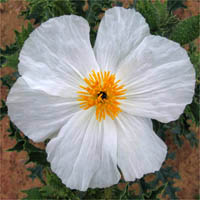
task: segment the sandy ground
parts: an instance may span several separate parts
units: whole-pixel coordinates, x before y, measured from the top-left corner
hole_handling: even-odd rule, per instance
[[[1,159],[0,168],[0,172],[1,176],[0,181],[1,185],[0,194],[0,199],[19,199],[24,195],[19,191],[23,190],[38,186],[40,186],[40,182],[38,180],[32,181],[28,176],[29,172],[25,169],[31,166],[31,164],[25,166],[24,164],[27,159],[27,156],[25,152],[18,153],[16,152],[6,152],[6,150],[12,147],[16,143],[8,137],[7,129],[9,128],[8,122],[9,123],[8,117],[5,117],[0,123],[0,128],[1,132],[0,137],[0,161]],[[176,181],[175,185],[182,189],[178,194],[179,199],[194,199],[194,195],[199,194],[199,150],[196,148],[191,148],[187,140],[184,145],[180,148],[176,147],[171,140],[170,135],[167,144],[170,151],[176,151],[177,155],[176,160],[169,161],[172,166],[179,172],[182,178],[181,180]],[[13,30],[21,30],[21,25],[27,25],[27,21],[24,20],[23,17],[18,17],[20,11],[24,9],[26,5],[26,2],[21,0],[17,1],[11,0],[7,3],[0,3],[0,46],[3,47],[9,45],[15,41],[15,35]],[[181,18],[185,18],[189,16],[196,15],[199,13],[200,5],[198,0],[188,0],[187,3],[188,9],[180,9],[175,12]],[[1,87],[1,98],[5,100],[8,92],[6,87]],[[12,70],[8,68],[2,68],[0,77],[12,71]],[[196,130],[195,130],[199,138],[199,131],[196,127]]]

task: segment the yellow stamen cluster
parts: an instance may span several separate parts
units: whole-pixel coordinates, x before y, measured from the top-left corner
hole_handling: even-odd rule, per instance
[[[78,91],[79,95],[79,97],[78,101],[80,101],[81,109],[82,107],[85,111],[93,106],[97,107],[96,108],[96,118],[99,122],[103,119],[105,119],[106,115],[110,116],[113,119],[118,116],[118,115],[121,111],[120,106],[119,108],[120,102],[118,101],[126,98],[124,95],[126,90],[124,89],[124,85],[119,86],[118,84],[121,80],[115,81],[115,75],[110,73],[110,71],[98,72],[96,74],[94,70],[90,73],[88,78],[84,78],[84,80],[87,85],[88,86],[84,86],[80,85],[80,87],[84,90],[82,91]]]

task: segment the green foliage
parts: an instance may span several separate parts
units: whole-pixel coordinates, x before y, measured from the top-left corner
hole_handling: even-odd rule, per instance
[[[11,148],[6,151],[15,151],[19,152],[23,150],[24,149],[23,145],[24,147],[24,141],[22,140],[23,141],[18,141],[16,145],[12,148]]]
[[[136,5],[136,10],[142,14],[146,20],[147,23],[149,24],[151,31],[152,32],[158,28],[157,15],[156,9],[154,5],[151,1],[145,0],[143,1],[138,1]]]
[[[192,147],[196,146],[197,148],[198,144],[198,140],[195,133],[194,132],[190,130],[190,126],[187,121],[190,119],[186,114],[187,113],[183,113],[179,119],[179,120],[176,121],[171,123],[171,130],[173,134],[173,138],[175,143],[176,144],[180,147],[182,146],[183,142],[184,142],[183,137],[189,141]],[[188,105],[186,108],[185,112],[190,109],[191,105]],[[191,115],[193,114],[191,113],[193,112],[189,111]]]
[[[35,188],[30,188],[32,189],[21,191],[27,194],[27,197],[25,198],[22,199],[24,200],[37,200],[42,199],[42,195],[41,197],[39,190],[41,188],[37,187]]]
[[[46,158],[47,158],[47,155],[45,150],[39,148],[34,146],[34,145],[30,143],[30,141],[26,136],[22,136],[20,133],[19,129],[10,121],[10,129],[7,131],[10,132],[10,133],[9,137],[16,140],[17,143],[16,144],[13,148],[8,149],[8,151],[15,151],[19,152],[22,151],[26,151],[28,155],[28,160],[26,161],[26,165],[27,164],[31,162],[36,163],[34,164],[40,165],[44,167],[48,167],[49,165]],[[30,172],[30,169],[29,170]]]
[[[187,8],[186,4],[185,6],[184,3],[186,0],[168,0],[167,3],[167,7],[170,13],[173,11],[174,11],[179,8]]]
[[[44,184],[45,184],[44,177],[43,179],[43,174],[44,166],[40,165],[37,165],[32,168],[28,168],[26,169],[32,173],[28,176],[33,180],[36,178],[37,178]]]
[[[196,82],[195,93],[194,100],[195,104],[200,104],[200,53],[197,48],[197,47],[194,43],[190,43],[189,46],[189,48],[188,53],[191,61],[194,66],[196,73]],[[199,112],[197,111],[199,111],[199,107],[194,107],[193,111],[194,110],[196,110],[198,113],[195,114],[197,120],[197,124],[199,122],[198,117],[197,118]]]
[[[23,13],[22,14],[25,18],[26,19],[34,19],[35,21],[34,23],[36,24],[41,23],[49,19],[50,18],[59,16],[63,15],[72,14],[76,14],[76,12],[73,6],[73,2],[69,0],[27,0],[28,4],[29,3],[26,10],[21,12]],[[77,1],[80,2],[82,1]]]
[[[177,199],[175,193],[180,189],[173,186],[173,182],[172,178],[180,179],[180,175],[171,168],[173,167],[167,167],[163,168],[158,172],[155,173],[155,177],[153,181],[147,182],[145,181],[145,177],[132,183],[131,182],[127,183],[123,190],[119,189],[117,185],[115,185],[109,188],[103,189],[95,188],[97,189],[89,189],[85,192],[81,192],[76,190],[71,190],[67,188],[55,174],[51,171],[49,167],[46,167],[44,171],[45,177],[45,181],[43,181],[44,186],[33,190],[31,189],[27,191],[22,191],[28,194],[25,199],[30,199],[34,197],[36,190],[40,196],[40,199],[88,199],[86,200],[93,199],[139,199],[137,200],[144,199],[159,199],[160,194],[165,197],[167,195],[172,199]],[[138,193],[131,188],[134,184],[138,184],[140,187],[140,192]]]
[[[170,35],[170,39],[171,39],[181,44],[182,45],[186,44],[190,42],[191,42],[198,37],[200,32],[199,31],[199,23],[200,15],[196,15],[198,16],[193,16],[184,20],[179,22],[173,29],[172,33]]]
[[[174,15],[170,14],[167,6],[167,2],[163,3],[158,0],[156,0],[153,4],[151,0],[141,0],[136,2],[136,10],[142,14],[146,20],[150,27],[150,29],[151,33],[155,35],[159,35],[163,36],[168,37],[169,33],[170,33],[172,28],[178,23],[178,17],[177,19]]]
[[[6,66],[8,66],[12,68],[16,69],[19,62],[18,58],[19,56],[19,52],[18,51],[13,54],[9,55],[5,55],[5,61],[7,62],[4,62],[3,67]]]
[[[20,32],[19,32],[15,30],[16,38],[16,46],[19,48],[17,49],[21,49],[25,41],[29,36],[30,34],[33,30],[34,29],[31,23],[29,22],[27,27],[26,29],[23,25],[22,27],[22,31]]]
[[[88,0],[88,4],[89,8],[86,12],[86,16],[85,17],[89,23],[90,27],[91,27],[90,36],[90,40],[93,46],[95,41],[97,32],[97,28],[95,30],[95,27],[98,27],[98,26],[100,22],[100,17],[99,19],[100,14],[104,14],[105,10],[112,7],[113,0],[104,0],[100,1]]]
[[[194,196],[194,199],[200,200],[200,194],[198,194]]]
[[[172,134],[173,140],[175,144],[179,147],[181,147],[183,144],[185,139],[189,141],[192,147],[198,147],[198,144],[199,142],[196,135],[191,129],[190,125],[188,122],[189,119],[193,119],[193,123],[194,125],[197,121],[200,115],[194,116],[191,109],[189,108],[193,105],[191,104],[187,106],[184,113],[180,116],[179,120],[174,121],[167,124],[163,124],[157,121],[153,120],[154,130],[157,134],[158,135],[164,140],[166,139],[166,131],[170,131]],[[196,108],[197,110],[198,112],[199,110],[199,103]]]
[[[1,82],[2,82],[2,86],[5,86],[9,88],[10,89],[15,82],[18,77],[19,77],[19,73],[18,72],[14,72],[10,74],[8,74],[0,78]]]
[[[23,31],[19,32],[15,30],[16,40],[14,44],[10,45],[10,47],[6,47],[6,50],[0,49],[1,67],[3,67],[8,66],[12,68],[17,69],[19,53],[25,41],[29,36],[29,35],[33,30],[34,29],[31,23],[28,23],[28,25],[26,29],[24,26],[22,26],[22,30]]]
[[[6,46],[5,50],[4,50],[0,48],[0,68],[4,67],[2,66],[5,65],[6,61],[7,61],[6,57],[8,56],[12,56],[12,54],[15,54],[17,50],[17,48],[15,44],[11,44],[13,45],[8,46],[10,47]]]
[[[174,179],[181,179],[180,174],[179,176],[178,172],[174,171],[172,167],[166,166],[168,167],[162,168],[161,169],[161,170],[157,172],[156,173],[156,179],[153,181],[158,184],[160,180],[164,183],[168,183],[164,192],[163,195],[164,196],[168,195],[170,198],[171,199],[177,199],[176,192],[181,190],[179,189],[181,188],[175,187],[174,186]]]
[[[152,189],[142,188],[141,184],[137,181],[136,183],[130,184],[132,183],[127,183],[123,190],[119,190],[118,188],[112,188],[113,192],[112,199],[129,200],[129,199],[140,200],[144,200],[151,199],[156,200],[160,198],[158,196],[162,195],[167,185],[167,184],[162,185]],[[139,194],[135,194],[137,193],[131,188],[133,185],[134,184],[139,184],[140,186],[140,190],[141,190]]]
[[[57,176],[48,168],[45,171],[45,178],[44,185],[43,187],[33,188],[28,190],[22,191],[27,194],[27,197],[23,199],[25,200],[40,199],[64,199],[73,200],[77,200],[79,199],[75,194],[74,192],[67,188],[65,186]]]
[[[18,130],[17,128],[10,120],[9,125],[8,133],[9,132],[10,133],[9,136],[11,139],[15,139],[17,142],[21,141],[22,137],[20,134],[19,128]]]
[[[0,120],[2,120],[7,114],[7,107],[4,100],[1,100],[1,103],[2,105],[0,109]]]
[[[163,193],[165,190],[167,186],[167,183],[163,185],[159,187],[158,187],[155,189],[147,193],[148,194],[144,196],[144,199],[149,199],[150,200],[154,199],[155,200],[159,200],[158,196],[159,194],[163,194]]]
[[[180,179],[180,174],[179,176],[178,172],[175,172],[172,167],[166,166],[168,167],[162,167],[160,170],[160,171],[153,173],[155,174],[155,178],[152,181],[146,182],[144,177],[139,180],[138,181],[140,188],[140,193],[145,196],[148,197],[149,194],[155,195],[155,193],[158,194],[162,193],[162,197],[166,197],[166,195],[169,196],[170,199],[177,199],[176,192],[180,190],[180,188],[176,187],[174,187],[174,179]],[[161,182],[162,184],[161,188],[159,188],[159,185]],[[155,191],[156,189],[157,193]],[[144,198],[147,199],[149,198]]]

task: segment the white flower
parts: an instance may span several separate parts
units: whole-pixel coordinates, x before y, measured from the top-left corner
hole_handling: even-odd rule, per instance
[[[25,135],[36,142],[41,142],[48,138],[52,138],[48,144],[46,149],[52,170],[59,176],[67,187],[84,191],[88,188],[107,187],[117,183],[121,177],[118,167],[120,168],[126,181],[133,181],[137,178],[141,178],[145,174],[159,170],[166,156],[167,148],[165,144],[153,131],[151,119],[167,122],[178,119],[187,104],[191,103],[194,92],[195,78],[195,72],[186,51],[178,44],[163,37],[150,35],[149,27],[142,16],[134,10],[115,7],[107,11],[100,24],[94,48],[92,49],[89,39],[89,25],[85,19],[74,15],[57,17],[49,20],[34,30],[26,41],[20,53],[19,72],[21,76],[14,85],[7,98],[8,112],[11,119]]]

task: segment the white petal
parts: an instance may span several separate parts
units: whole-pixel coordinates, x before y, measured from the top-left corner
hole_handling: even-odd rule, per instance
[[[92,47],[91,46],[89,38],[89,26],[87,21],[81,17],[71,15],[69,16],[64,16],[53,18],[42,24],[32,32],[27,40],[26,40],[19,57],[20,62],[19,65],[19,71],[31,88],[42,90],[52,95],[66,97],[67,95],[76,93],[82,80],[92,69],[96,70],[98,68]]]
[[[141,178],[144,174],[152,173],[159,170],[162,164],[165,159],[167,152],[167,148],[164,142],[153,132],[151,122],[149,119],[137,117],[132,116],[123,112],[122,112],[117,120],[118,136],[118,163],[119,167],[122,171],[123,174],[126,181],[134,181],[137,177],[137,179]]]
[[[191,103],[194,92],[195,82],[195,74],[194,69],[186,52],[179,44],[159,36],[148,36],[142,42],[135,51],[134,51],[120,64],[121,66],[117,74],[117,79],[121,80],[127,90],[127,99],[122,102],[122,109],[127,112],[138,116],[156,119],[162,122],[168,122],[177,119],[182,114],[184,109],[187,104]]]
[[[64,184],[68,187],[72,189],[77,189],[83,191],[87,190],[88,187],[105,187],[116,182],[111,181],[118,181],[119,177],[118,172],[116,172],[117,165],[116,152],[117,150],[116,145],[116,141],[109,141],[106,139],[111,139],[111,132],[107,135],[103,133],[105,128],[107,130],[108,127],[103,128],[97,120],[93,108],[88,110],[82,110],[73,116],[65,126],[61,130],[58,137],[54,138],[49,142],[47,146],[48,160],[51,164],[52,169],[61,179]],[[108,142],[111,142],[109,147]],[[113,165],[113,171],[111,169]],[[102,175],[103,177],[98,176]]]
[[[95,187],[102,188],[108,187],[110,186],[118,183],[121,177],[121,176],[117,168],[117,131],[116,126],[113,120],[109,117],[107,117],[102,123],[102,129],[101,133],[103,138],[102,141],[102,154],[100,167],[92,179],[90,185],[91,188],[97,188]]]
[[[98,31],[94,49],[98,64],[99,64],[102,70],[110,70],[113,72],[115,72],[118,65],[121,60],[126,57],[129,52],[137,47],[144,38],[145,36],[149,35],[149,27],[145,20],[140,13],[137,12],[133,9],[128,9],[117,7],[113,7],[115,8],[110,9],[105,12],[105,15],[101,21]]]
[[[28,85],[23,79],[24,78],[19,78],[11,89],[9,94],[7,98],[8,114],[11,119],[22,132],[31,139],[36,142],[44,141],[46,139],[51,137],[59,131],[61,127],[65,124],[74,113],[80,110],[79,105],[73,98],[66,98],[51,96],[46,93],[42,91],[36,90],[31,89]]]

